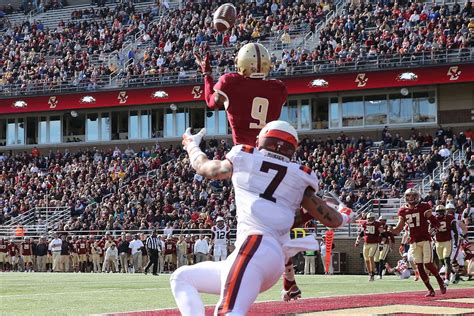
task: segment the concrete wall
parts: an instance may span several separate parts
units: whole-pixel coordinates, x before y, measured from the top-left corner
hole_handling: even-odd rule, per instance
[[[364,261],[362,257],[363,242],[356,248],[354,247],[355,237],[353,238],[339,238],[335,239],[334,243],[335,247],[334,252],[346,253],[346,270],[343,274],[365,274],[364,269]],[[397,261],[401,258],[398,251],[400,243],[401,238],[396,238],[396,242],[393,246],[393,251],[388,254],[387,261],[392,266],[396,266]]]

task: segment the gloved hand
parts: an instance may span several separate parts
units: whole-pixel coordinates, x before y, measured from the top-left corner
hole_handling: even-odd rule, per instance
[[[347,224],[351,222],[356,218],[357,214],[352,209],[347,207],[343,204],[342,203],[338,205],[338,212],[341,213],[342,216],[343,214],[344,224]]]
[[[203,137],[206,133],[206,129],[204,128],[200,130],[197,134],[191,135],[191,128],[187,128],[185,132],[182,137],[183,137],[182,143],[189,156],[191,165],[195,169],[197,168],[196,161],[200,156],[206,156],[199,147]]]
[[[190,153],[190,150],[195,147],[200,145],[202,139],[206,133],[206,129],[202,128],[197,134],[191,134],[191,128],[187,128],[185,132],[182,137],[183,138],[182,143],[184,147],[184,149]]]
[[[204,75],[211,75],[212,73],[212,69],[210,63],[210,52],[208,51],[204,57],[203,59],[199,53],[195,53],[194,55],[197,63],[201,70]]]

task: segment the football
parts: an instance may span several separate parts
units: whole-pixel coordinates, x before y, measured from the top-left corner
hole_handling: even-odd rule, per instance
[[[236,20],[237,12],[236,8],[231,4],[227,3],[222,5],[214,12],[213,21],[213,23],[216,30],[220,32],[223,32],[229,29],[234,25]]]

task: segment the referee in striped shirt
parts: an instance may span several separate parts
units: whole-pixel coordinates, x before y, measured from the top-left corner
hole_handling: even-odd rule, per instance
[[[147,252],[149,257],[149,261],[144,271],[145,275],[148,273],[148,269],[149,269],[152,264],[153,266],[152,271],[154,275],[158,275],[157,271],[158,265],[158,259],[159,251],[161,251],[161,243],[157,235],[157,234],[156,230],[153,230],[152,235],[147,238],[146,240],[146,244]]]

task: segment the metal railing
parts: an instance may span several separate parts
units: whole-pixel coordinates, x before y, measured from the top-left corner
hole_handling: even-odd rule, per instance
[[[474,47],[463,50],[446,50],[434,52],[423,52],[415,54],[403,56],[379,56],[359,58],[359,60],[350,62],[336,61],[322,61],[308,62],[303,65],[299,65],[288,67],[283,71],[274,70],[270,73],[270,77],[282,78],[295,76],[368,70],[382,70],[397,68],[411,68],[420,66],[439,65],[447,63],[470,63],[474,62]],[[193,70],[187,72],[186,77],[179,77],[177,72],[172,72],[163,74],[128,76],[123,73],[116,75],[113,81],[110,76],[104,77],[100,77],[95,85],[88,82],[76,84],[72,82],[60,83],[54,85],[47,83],[35,84],[37,83],[25,84],[4,84],[0,86],[0,97],[8,97],[20,95],[26,95],[60,93],[69,92],[102,90],[126,87],[141,87],[161,85],[187,84],[198,83],[202,82],[202,77],[200,73]],[[215,69],[213,70],[216,75],[221,74]]]
[[[40,219],[43,221],[45,226],[49,228],[52,225],[59,220],[68,220],[70,217],[70,208],[62,206],[52,206],[48,207],[36,207],[31,209],[24,213],[12,218],[7,221],[2,225],[0,227],[7,228],[5,227],[14,228],[19,225],[23,226],[32,225],[37,225]]]
[[[427,194],[431,189],[431,180],[434,180],[436,182],[441,182],[443,176],[445,172],[452,163],[465,159],[465,153],[468,147],[472,146],[472,140],[468,140],[468,142],[464,144],[461,148],[457,150],[451,155],[445,159],[440,163],[438,165],[431,173],[425,176],[422,180],[420,184],[417,188],[419,192],[421,192],[423,196]]]

